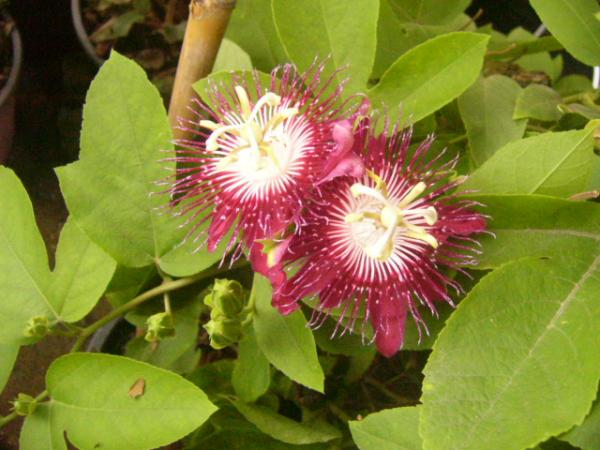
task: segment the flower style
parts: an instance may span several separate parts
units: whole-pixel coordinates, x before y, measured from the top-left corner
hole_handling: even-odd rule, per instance
[[[485,217],[469,208],[475,203],[458,199],[449,192],[463,180],[448,181],[457,159],[441,164],[441,154],[432,158],[427,154],[433,139],[427,139],[415,149],[410,146],[411,132],[400,133],[386,126],[380,136],[373,133],[369,118],[359,125],[354,144],[362,155],[367,169],[363,176],[337,178],[324,184],[305,210],[301,219],[302,226],[290,242],[284,259],[288,268],[301,266],[292,278],[279,284],[273,303],[283,314],[297,309],[300,299],[316,294],[320,297],[319,317],[324,319],[333,308],[341,307],[343,311],[338,323],[353,329],[360,308],[365,305],[365,320],[370,320],[374,331],[377,348],[384,355],[390,357],[402,346],[406,316],[410,312],[420,330],[424,323],[416,305],[424,304],[435,314],[435,302],[440,300],[453,303],[446,289],[450,286],[460,291],[460,286],[441,271],[441,267],[456,268],[471,264],[478,251],[473,245],[478,243],[469,235],[482,232],[486,227]]]
[[[253,80],[237,79],[232,86],[211,85],[208,103],[216,106],[212,109],[198,102],[198,120],[182,125],[195,134],[196,139],[179,141],[177,178],[171,190],[172,197],[182,205],[179,214],[189,214],[187,222],[196,241],[205,238],[209,251],[214,251],[223,240],[226,244],[226,253],[235,248],[233,258],[239,257],[243,244],[249,251],[255,270],[267,275],[271,268],[263,249],[274,245],[297,220],[307,199],[319,183],[342,174],[361,174],[363,169],[359,158],[351,154],[352,138],[350,121],[343,119],[351,113],[350,102],[340,102],[341,87],[331,88],[333,77],[324,82],[320,80],[324,66],[315,64],[304,74],[300,74],[289,64],[272,71],[269,89],[262,89],[258,74],[254,74]]]

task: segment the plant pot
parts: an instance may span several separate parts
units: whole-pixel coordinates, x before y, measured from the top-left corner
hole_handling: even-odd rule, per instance
[[[0,165],[5,162],[11,149],[15,130],[15,114],[16,90],[22,63],[23,52],[22,51],[22,41],[16,25],[11,32],[12,54],[12,66],[6,83],[0,91]],[[9,14],[3,13],[4,18],[10,19]]]
[[[99,65],[100,65],[105,61],[98,56],[85,28],[83,21],[81,10],[81,0],[71,0],[71,9],[73,24],[79,41],[85,51],[92,61]]]

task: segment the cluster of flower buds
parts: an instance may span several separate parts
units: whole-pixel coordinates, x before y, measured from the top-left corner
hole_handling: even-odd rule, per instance
[[[250,313],[247,307],[248,294],[239,282],[225,279],[216,279],[210,292],[205,296],[204,301],[205,305],[211,308],[210,319],[204,326],[210,338],[210,345],[216,349],[221,349],[236,343],[242,339],[243,335],[243,326]]]
[[[146,322],[146,329],[145,340],[152,343],[157,342],[165,338],[175,336],[175,331],[174,322],[172,314],[169,312],[162,312],[149,316]]]
[[[38,316],[30,319],[26,324],[24,331],[24,336],[29,338],[40,339],[51,333],[53,325],[50,321],[47,316]]]
[[[409,311],[418,325],[424,325],[418,306],[423,304],[435,314],[435,301],[452,302],[447,287],[461,289],[442,268],[458,269],[473,262],[477,243],[471,236],[485,230],[486,219],[472,209],[477,204],[456,198],[453,192],[462,179],[451,177],[457,159],[447,160],[430,152],[431,138],[416,146],[411,145],[411,132],[390,124],[388,119],[375,120],[368,102],[357,96],[342,102],[342,86],[334,86],[336,77],[323,79],[324,66],[316,64],[302,75],[288,64],[272,72],[270,87],[262,87],[257,74],[252,81],[239,79],[230,85],[211,86],[209,107],[198,101],[198,119],[181,125],[196,135],[194,139],[179,142],[177,172],[171,193],[180,205],[179,214],[188,214],[191,235],[197,240],[203,237],[210,252],[225,240],[226,253],[237,259],[245,250],[254,270],[270,278],[274,288],[273,303],[284,315],[298,308],[301,298],[316,296],[321,300],[312,322],[324,320],[333,308],[341,308],[340,328],[353,330],[358,310],[363,307],[374,332],[376,345],[382,354],[392,356],[402,345],[406,317]],[[237,338],[235,330],[225,329],[225,322],[210,320],[211,336],[228,335],[222,345]]]
[[[34,413],[38,405],[38,401],[33,397],[29,395],[23,393],[19,393],[16,399],[12,402],[13,406],[13,410],[20,416],[28,416]]]

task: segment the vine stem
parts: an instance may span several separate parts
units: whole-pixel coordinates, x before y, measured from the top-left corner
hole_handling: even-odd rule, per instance
[[[196,275],[175,280],[166,279],[162,284],[143,293],[137,296],[128,302],[113,310],[108,314],[87,327],[82,329],[79,336],[72,347],[69,353],[74,353],[81,349],[88,337],[94,333],[100,328],[114,319],[119,317],[141,304],[155,297],[162,295],[168,295],[168,292],[176,290],[195,283],[204,279],[212,277],[224,272],[242,267],[248,264],[245,260],[229,266],[223,267],[217,267],[205,270]],[[18,417],[16,411],[12,411],[11,413],[0,418],[0,428],[7,424]],[[34,399],[39,402],[49,395],[46,389]]]
[[[72,353],[78,351],[83,345],[89,336],[96,332],[100,328],[114,319],[123,315],[134,308],[150,299],[195,283],[202,280],[247,264],[243,261],[230,267],[218,267],[206,270],[194,276],[179,279],[174,281],[167,279],[160,285],[139,295],[128,302],[113,310],[108,314],[82,330],[80,335],[70,351]]]
[[[190,0],[189,14],[175,78],[173,90],[169,107],[169,118],[176,139],[184,139],[189,132],[177,128],[180,119],[186,121],[194,118],[195,113],[189,109],[190,100],[194,95],[192,85],[200,79],[208,75],[211,71],[230,17],[237,0]]]
[[[6,416],[0,418],[0,428],[7,424],[18,417],[18,415],[16,411],[12,411],[11,413]],[[45,399],[48,395],[48,394],[47,390],[45,390],[39,394],[34,400],[35,402],[39,402]]]

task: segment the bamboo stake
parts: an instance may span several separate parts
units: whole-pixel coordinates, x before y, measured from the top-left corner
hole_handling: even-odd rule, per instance
[[[171,99],[169,107],[169,118],[176,139],[185,138],[186,133],[176,128],[179,118],[190,120],[194,116],[188,107],[193,94],[192,84],[210,73],[212,68],[232,11],[235,6],[236,0],[191,0],[189,5],[190,11],[179,60]]]

